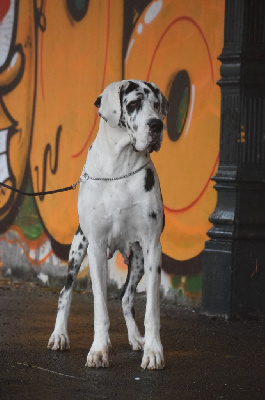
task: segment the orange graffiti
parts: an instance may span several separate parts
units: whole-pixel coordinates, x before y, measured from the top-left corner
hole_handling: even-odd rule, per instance
[[[19,247],[23,250],[23,253],[31,264],[35,266],[39,266],[45,263],[53,254],[53,250],[51,249],[42,257],[40,259],[36,259],[36,258],[31,256],[31,252],[40,248],[40,246],[46,243],[48,239],[44,232],[39,238],[34,241],[27,239],[21,230],[21,229],[16,226],[11,226],[9,231],[15,231],[17,234],[17,238],[9,238],[5,236],[0,236],[0,242],[6,242],[11,245],[15,245]]]
[[[145,8],[137,2],[132,6],[123,0],[108,0],[58,1],[55,9],[53,0],[0,1],[0,180],[12,186],[35,191],[52,190],[68,186],[78,181],[85,161],[87,150],[95,137],[98,125],[97,109],[92,105],[107,84],[115,80],[135,78],[155,82],[170,101],[171,109],[165,122],[164,140],[160,152],[152,155],[160,178],[166,222],[162,239],[163,253],[179,262],[193,259],[201,253],[210,224],[208,218],[215,206],[216,196],[211,179],[218,166],[220,110],[220,92],[215,82],[219,79],[219,62],[217,58],[221,51],[223,42],[224,1],[196,0],[187,2],[172,0],[150,0]],[[78,190],[50,196],[38,196],[28,207],[24,204],[24,215],[27,219],[27,212],[34,212],[40,233],[38,239],[29,239],[17,225],[21,219],[14,219],[17,214],[22,215],[19,202],[22,198],[0,186],[0,227],[5,233],[0,236],[0,241],[21,249],[31,264],[37,267],[44,263],[48,263],[54,252],[61,257],[60,249],[66,252],[78,225],[77,202]],[[119,276],[124,276],[127,269],[120,253],[111,260]],[[248,140],[243,126],[239,141]],[[46,250],[39,259],[38,251],[42,246]],[[4,44],[2,31],[8,34]],[[183,289],[187,296],[193,296],[187,289]],[[128,10],[131,25],[127,25]],[[87,275],[87,267],[81,275]],[[168,274],[169,285],[173,286]]]
[[[109,0],[103,3],[96,0],[89,1],[88,9],[77,19],[72,9],[68,8],[69,2],[58,2],[55,12],[53,0],[45,0],[41,11],[45,25],[39,33],[40,51],[38,55],[38,68],[37,91],[34,131],[30,161],[34,191],[50,190],[70,185],[78,180],[81,173],[89,145],[95,136],[98,121],[94,105],[95,100],[106,84],[121,78],[121,54],[123,2],[120,0],[113,2]],[[61,194],[36,199],[41,218],[46,229],[55,240],[62,244],[70,244],[78,225],[77,206],[77,190]]]
[[[170,100],[172,108],[168,115],[166,123],[168,131],[164,131],[164,138],[160,152],[152,156],[160,178],[166,221],[162,242],[163,252],[175,260],[187,260],[197,256],[203,250],[207,231],[211,227],[208,218],[216,204],[216,195],[211,178],[218,166],[220,110],[220,92],[215,82],[219,76],[219,64],[217,57],[220,53],[223,41],[223,25],[224,1],[212,2],[205,0],[199,0],[192,2],[168,1],[153,1],[148,5],[138,20],[130,39],[125,62],[125,79],[134,78],[155,82]],[[144,58],[145,62],[138,62]]]

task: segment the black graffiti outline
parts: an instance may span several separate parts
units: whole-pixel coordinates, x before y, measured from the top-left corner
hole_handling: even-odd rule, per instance
[[[57,173],[59,161],[59,148],[60,140],[62,129],[62,125],[59,125],[57,129],[55,143],[55,148],[54,167],[52,164],[52,147],[50,143],[47,144],[44,151],[43,162],[43,172],[42,187],[40,190],[39,177],[39,166],[35,166],[34,170],[36,171],[37,175],[37,191],[45,192],[46,190],[47,172],[47,168],[48,156],[49,158],[49,166],[50,172],[54,175]],[[43,201],[45,196],[40,194],[39,198],[42,202]]]
[[[7,126],[8,131],[7,144],[7,155],[11,138],[14,134],[18,132],[17,128],[18,122],[12,117],[7,108],[4,101],[3,96],[13,91],[16,86],[18,85],[22,78],[24,73],[25,63],[25,56],[23,51],[23,47],[21,43],[16,44],[17,32],[19,9],[19,3],[17,0],[15,4],[14,17],[12,31],[12,35],[10,43],[9,51],[6,59],[4,63],[0,68],[0,74],[4,72],[8,68],[11,63],[13,56],[18,52],[21,58],[21,63],[20,68],[14,80],[9,84],[0,86],[0,100],[1,106],[5,114],[12,124],[8,128]],[[16,212],[14,212],[14,208],[19,205],[20,199],[18,195],[16,200],[13,192],[3,207],[0,207],[0,215],[4,214],[11,206],[10,212],[0,221],[0,232],[4,231],[6,227],[12,219],[16,216]],[[11,181],[12,186],[16,187],[17,183],[11,167],[9,157],[7,157],[7,165],[9,174],[9,178]],[[25,172],[28,168],[28,160],[25,166]],[[24,186],[24,180],[23,178],[20,187]]]

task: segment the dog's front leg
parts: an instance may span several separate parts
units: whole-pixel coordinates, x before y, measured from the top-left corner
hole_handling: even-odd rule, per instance
[[[145,249],[144,253],[145,255],[145,263],[146,289],[147,300],[145,318],[145,344],[143,357],[141,367],[145,369],[164,369],[164,364],[163,349],[160,337],[160,293],[161,271],[161,247],[160,243],[156,243],[156,244]]]
[[[107,308],[107,263],[106,250],[95,247],[89,246],[88,253],[91,280],[94,298],[94,341],[88,354],[86,366],[91,367],[109,367],[108,356],[108,349],[110,345],[109,332],[108,334],[109,326],[109,320]]]
[[[58,308],[55,326],[54,330],[49,340],[48,344],[48,348],[55,350],[66,350],[70,348],[69,339],[67,329],[67,325],[71,302],[72,296],[73,287],[79,270],[82,262],[86,253],[88,242],[83,233],[79,227],[73,239],[69,255],[68,272],[65,285],[61,292],[59,297]]]

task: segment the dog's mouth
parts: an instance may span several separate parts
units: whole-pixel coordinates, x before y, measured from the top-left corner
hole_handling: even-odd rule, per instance
[[[160,150],[162,142],[162,131],[161,134],[159,137],[153,138],[150,136],[149,135],[149,140],[146,146],[144,146],[141,148],[137,148],[137,145],[136,140],[131,141],[131,145],[134,151],[136,152],[147,151],[150,153],[154,152],[153,151],[157,152]]]
[[[152,142],[148,144],[148,146],[142,149],[137,149],[135,143],[131,143],[131,145],[133,149],[133,151],[138,152],[144,151],[148,151],[150,153],[154,152],[152,151],[158,152],[160,150],[161,146],[162,140],[159,140],[155,142],[153,140]]]
[[[149,144],[147,149],[150,153],[154,151],[158,152],[160,149],[162,141],[163,131],[163,123],[160,119],[154,118],[155,119],[151,119],[148,123],[149,133]]]
[[[158,152],[160,150],[161,146],[161,141],[157,141],[156,143],[152,143],[148,146],[147,151],[150,153],[154,152],[152,151]]]
[[[148,151],[150,154],[154,151],[157,152],[160,150],[163,136],[163,122],[159,119],[155,118],[149,120],[145,127],[143,135],[147,135],[146,142],[141,136],[138,131],[138,136],[134,134],[137,133],[133,130],[130,131],[130,142],[133,149],[136,152]]]

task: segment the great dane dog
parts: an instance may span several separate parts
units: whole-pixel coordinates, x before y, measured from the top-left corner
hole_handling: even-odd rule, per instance
[[[120,251],[128,265],[128,275],[122,294],[122,307],[128,331],[128,338],[133,350],[144,350],[141,367],[151,369],[162,369],[164,365],[163,349],[160,338],[160,320],[159,295],[161,276],[161,249],[160,238],[164,225],[164,215],[159,180],[149,154],[160,149],[163,132],[163,121],[169,109],[168,102],[155,84],[136,80],[125,80],[111,83],[96,100],[95,105],[101,118],[97,137],[89,149],[85,165],[81,177],[78,200],[79,227],[74,237],[70,251],[68,273],[65,285],[60,294],[55,327],[47,346],[53,350],[64,350],[69,348],[67,325],[73,286],[84,256],[87,252],[94,297],[94,340],[87,357],[87,367],[108,367],[108,351],[110,344],[109,331],[109,321],[107,307],[107,281],[108,261],[116,250]],[[142,338],[134,318],[134,298],[137,285],[145,272],[147,300],[145,318],[145,336]]]

